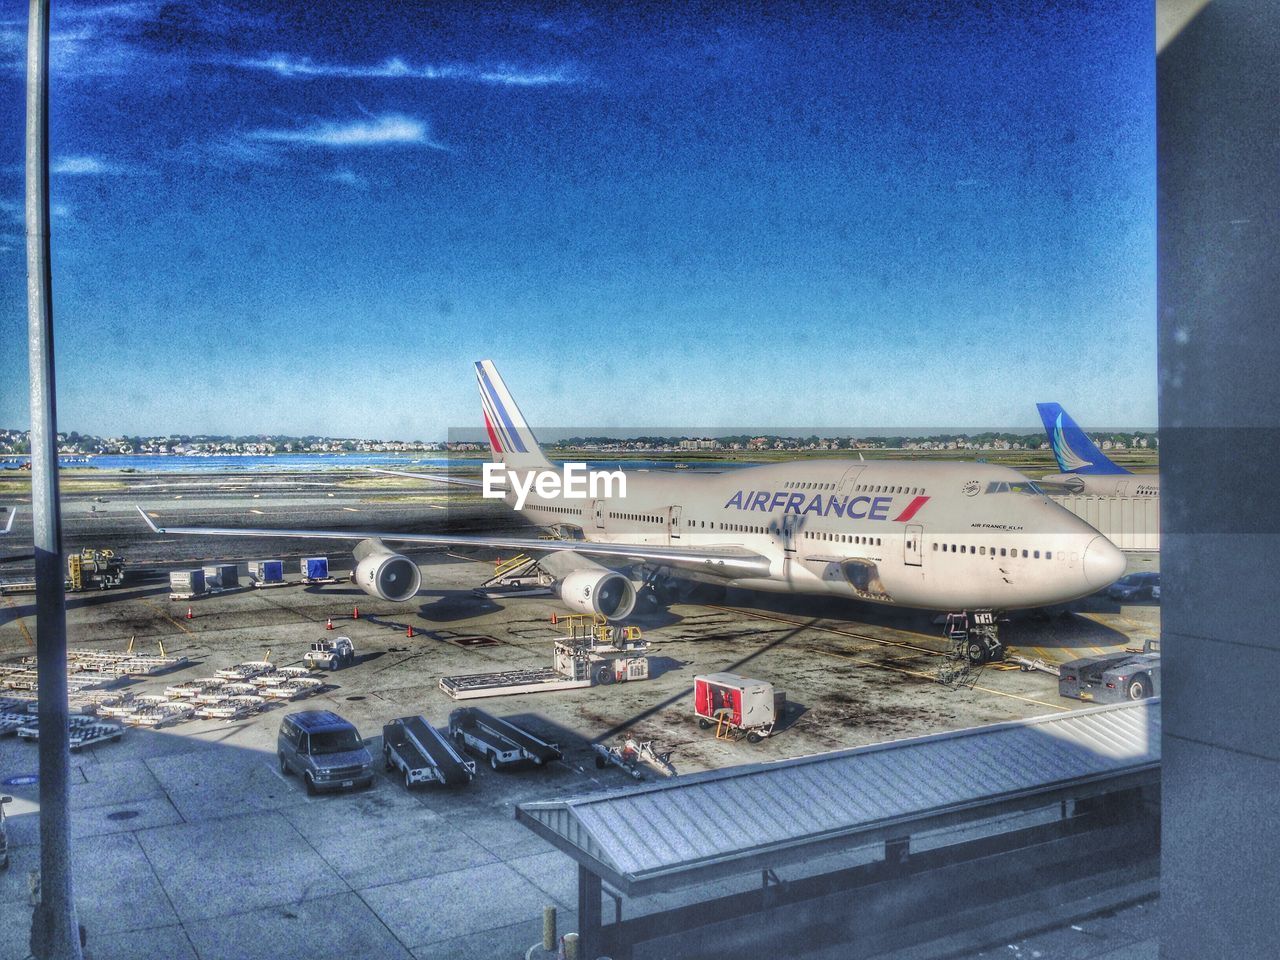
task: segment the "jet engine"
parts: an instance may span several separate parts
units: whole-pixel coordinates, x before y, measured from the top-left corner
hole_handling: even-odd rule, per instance
[[[360,542],[354,550],[355,566],[351,579],[367,594],[386,600],[404,602],[414,598],[421,584],[421,576],[417,565],[408,558],[394,553],[381,540],[369,539]]]
[[[612,571],[593,569],[580,569],[567,574],[558,584],[560,599],[569,607],[577,612],[602,615],[612,620],[626,618],[635,607],[637,596],[636,588],[625,576]]]

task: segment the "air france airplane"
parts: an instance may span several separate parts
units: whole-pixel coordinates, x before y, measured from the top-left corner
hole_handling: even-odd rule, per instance
[[[1093,527],[1045,497],[1036,485],[1012,469],[981,463],[809,460],[703,472],[630,471],[625,474],[625,497],[619,489],[580,499],[528,488],[520,478],[553,470],[492,361],[475,363],[484,419],[493,454],[513,481],[509,487],[529,490],[519,513],[555,534],[555,539],[343,531],[158,526],[138,507],[154,533],[358,540],[354,581],[367,592],[386,600],[409,601],[420,588],[420,572],[414,562],[387,549],[385,542],[515,549],[539,556],[563,603],[574,610],[620,620],[633,612],[639,594],[674,581],[697,580],[762,591],[848,597],[873,603],[956,613],[998,611],[1058,604],[1095,592],[1119,578],[1127,565],[1121,552]],[[479,486],[476,480],[408,473],[398,475]],[[503,497],[514,509],[519,493],[508,488]]]
[[[1098,448],[1060,405],[1055,403],[1039,403],[1037,407],[1061,473],[1043,477],[1041,482],[1055,493],[1062,487],[1067,492],[1091,496],[1156,498],[1160,497],[1160,477],[1156,475],[1137,475],[1113,462]]]

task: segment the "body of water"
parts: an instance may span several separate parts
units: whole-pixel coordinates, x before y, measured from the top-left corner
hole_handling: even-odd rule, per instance
[[[105,455],[61,458],[60,465],[67,469],[94,469],[113,472],[168,473],[314,472],[328,470],[358,470],[371,467],[425,472],[438,471],[450,466],[478,471],[484,461],[480,459],[456,459],[383,453],[352,453],[348,454],[288,454],[272,456]],[[676,469],[677,460],[586,460],[590,469],[658,470]],[[681,464],[691,469],[730,469],[746,465],[740,462],[724,463],[694,461]],[[0,466],[16,470],[27,458],[10,458],[0,462]]]

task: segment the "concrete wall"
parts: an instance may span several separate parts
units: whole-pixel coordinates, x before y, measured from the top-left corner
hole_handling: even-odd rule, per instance
[[[1267,0],[1214,0],[1158,56],[1160,418],[1163,528],[1164,838],[1162,848],[1162,957],[1172,959],[1275,956],[1280,937],[1280,642],[1277,573],[1280,545],[1276,491],[1280,470],[1280,281],[1277,182],[1280,178],[1280,4]]]

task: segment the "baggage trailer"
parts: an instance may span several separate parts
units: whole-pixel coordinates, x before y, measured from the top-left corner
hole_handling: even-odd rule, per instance
[[[705,730],[715,725],[717,739],[735,739],[744,735],[750,743],[757,743],[774,732],[776,724],[785,712],[785,694],[774,690],[772,684],[726,672],[694,676],[695,712],[700,727]]]
[[[169,575],[170,591],[169,600],[182,600],[193,599],[204,595],[208,590],[205,573],[203,568],[170,571]]]
[[[406,788],[411,789],[417,784],[434,782],[449,786],[461,785],[469,782],[475,775],[475,762],[463,759],[442,733],[433,727],[421,716],[396,719],[383,727],[383,747],[385,767],[388,772],[399,770],[403,775]]]
[[[239,587],[238,566],[235,564],[209,564],[202,567],[204,575],[206,588],[211,589],[215,588],[224,591]]]
[[[68,716],[69,749],[76,750],[101,743],[120,740],[124,733],[124,727],[116,723],[100,720],[91,716],[72,714]],[[16,727],[16,733],[19,738],[35,741],[39,740],[39,722],[37,717],[27,717],[27,724]]]
[[[249,565],[249,574],[252,586],[256,588],[265,588],[286,586],[283,561],[278,559],[251,561]]]
[[[581,688],[591,686],[591,680],[576,680],[564,677],[553,668],[547,668],[516,670],[477,674],[442,677],[439,682],[440,689],[454,700],[461,700]]]
[[[524,762],[540,766],[562,758],[562,754],[557,745],[548,743],[508,721],[476,708],[466,707],[455,709],[449,716],[449,732],[459,747],[486,759],[494,770]]]
[[[299,562],[299,568],[303,583],[309,585],[337,583],[337,579],[330,575],[328,557],[302,557]]]

